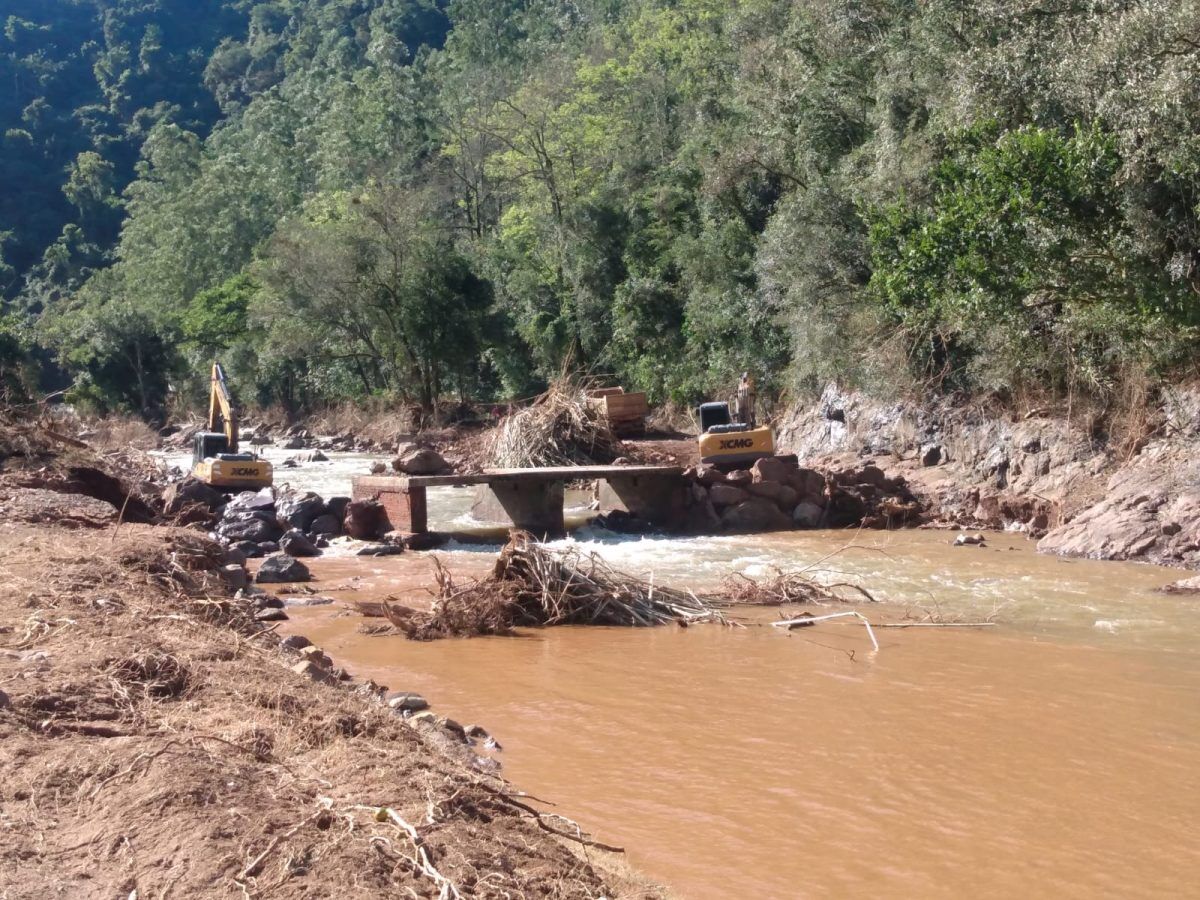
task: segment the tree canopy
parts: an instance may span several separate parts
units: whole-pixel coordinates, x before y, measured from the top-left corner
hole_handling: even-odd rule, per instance
[[[1131,371],[1167,377],[1195,364],[1200,307],[1200,38],[1191,0],[1094,0],[1089,3],[793,0],[10,0],[0,47],[0,178],[1,372],[25,374],[40,344],[79,400],[155,413],[172,390],[185,396],[202,359],[219,352],[246,393],[293,407],[378,394],[417,402],[524,395],[570,364],[612,374],[657,399],[694,403],[750,368],[769,392],[803,391],[833,379],[892,391],[924,386],[1007,395],[1022,391],[1112,393]]]

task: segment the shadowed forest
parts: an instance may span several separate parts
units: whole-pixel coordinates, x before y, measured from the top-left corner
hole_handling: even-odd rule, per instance
[[[693,403],[752,369],[767,396],[799,396],[831,380],[880,392],[932,389],[1005,399],[1085,395],[1108,404],[1133,385],[1187,376],[1196,364],[1200,295],[1200,19],[1191,0],[991,0],[973,5],[943,0],[576,0],[4,0],[0,12],[0,390],[10,402],[58,391],[81,407],[159,417],[207,391],[205,362],[220,356],[245,402],[302,410],[370,398],[418,404],[528,396],[568,366],[611,374],[659,402]]]

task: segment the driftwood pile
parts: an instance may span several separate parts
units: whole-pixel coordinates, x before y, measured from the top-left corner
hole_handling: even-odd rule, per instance
[[[435,556],[437,595],[430,611],[421,611],[388,600],[380,609],[395,629],[415,640],[512,633],[514,628],[559,625],[594,625],[643,627],[667,624],[728,623],[723,611],[734,605],[791,605],[845,600],[833,589],[825,587],[801,574],[786,574],[759,583],[743,576],[728,580],[719,594],[704,594],[664,586],[615,569],[597,555],[574,548],[565,551],[549,549],[527,534],[516,532],[501,552],[490,577],[459,585]]]
[[[614,434],[602,412],[588,402],[585,386],[565,377],[556,382],[529,406],[519,409],[499,422],[490,436],[490,465],[501,468],[522,468],[548,466],[608,464],[624,453],[620,439]]]

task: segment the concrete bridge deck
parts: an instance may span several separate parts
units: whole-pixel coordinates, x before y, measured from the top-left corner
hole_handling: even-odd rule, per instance
[[[352,480],[354,500],[377,499],[384,506],[392,529],[420,534],[428,530],[427,488],[438,486],[483,486],[514,526],[544,537],[558,537],[565,533],[563,506],[565,482],[580,480],[604,480],[620,507],[655,524],[669,525],[677,515],[682,504],[684,491],[683,468],[678,466],[631,465],[627,466],[575,466],[484,470],[481,474],[422,476],[355,476]]]

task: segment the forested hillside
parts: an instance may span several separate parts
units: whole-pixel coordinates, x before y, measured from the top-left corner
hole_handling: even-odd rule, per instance
[[[1173,377],[1195,366],[1200,304],[1200,15],[1194,2],[873,0],[451,0],[4,0],[0,60],[0,225],[5,312],[0,322],[0,379],[8,392],[39,377],[72,384],[71,399],[154,414],[193,388],[200,362],[218,354],[232,369],[244,399],[295,407],[374,395],[414,401],[523,395],[568,365],[611,373],[661,399],[692,402],[751,368],[770,391],[804,391],[832,378],[884,391],[926,386],[1006,397],[1084,392],[1106,400],[1130,379]]]

